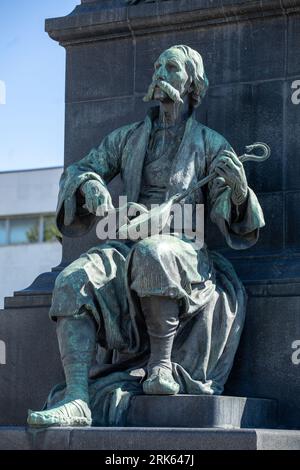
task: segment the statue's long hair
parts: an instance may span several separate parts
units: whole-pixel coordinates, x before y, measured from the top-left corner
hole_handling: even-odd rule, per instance
[[[176,45],[171,47],[171,49],[177,49],[184,53],[186,60],[186,66],[188,71],[191,75],[192,79],[192,91],[191,96],[192,104],[194,108],[198,107],[205,95],[209,86],[209,82],[204,70],[203,60],[200,54],[195,50],[185,45]]]

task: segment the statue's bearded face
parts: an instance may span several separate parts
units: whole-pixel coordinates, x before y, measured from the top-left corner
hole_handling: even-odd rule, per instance
[[[184,54],[179,49],[171,48],[162,53],[154,65],[154,73],[152,78],[152,82],[148,90],[145,100],[149,101],[153,99],[158,100],[163,102],[171,100],[177,103],[182,102],[184,96],[188,93],[191,83],[191,78],[186,69]]]

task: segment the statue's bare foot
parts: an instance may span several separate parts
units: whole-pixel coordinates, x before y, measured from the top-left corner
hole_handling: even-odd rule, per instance
[[[27,422],[29,426],[36,427],[65,426],[91,426],[92,421],[91,416],[91,412],[87,403],[80,399],[71,401],[67,402],[59,406],[59,405],[51,409],[37,412],[30,410],[29,409]]]
[[[143,390],[145,394],[158,395],[176,395],[179,391],[180,388],[178,383],[174,379],[171,370],[157,366],[152,368],[148,374],[148,378],[143,382]]]

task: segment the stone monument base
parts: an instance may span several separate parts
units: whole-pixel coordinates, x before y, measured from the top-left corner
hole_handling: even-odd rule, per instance
[[[234,429],[230,430],[222,429],[153,428],[80,428],[52,428],[45,430],[29,431],[22,427],[1,427],[0,432],[0,450],[104,450],[109,451],[128,450],[172,450],[176,451],[205,450],[300,450],[300,431],[273,430],[263,429]]]
[[[156,397],[136,397],[132,402],[132,406],[136,408],[136,419],[129,418],[129,426],[153,426],[194,427],[229,426],[247,428],[274,428],[274,399],[278,406],[278,414],[277,427],[288,429],[299,428],[300,409],[298,400],[300,387],[298,367],[291,362],[292,341],[299,338],[300,329],[297,319],[300,303],[298,288],[293,291],[291,283],[280,290],[278,285],[273,286],[276,292],[269,287],[267,296],[256,288],[248,289],[249,301],[245,327],[232,372],[222,397],[192,396],[180,397],[180,406],[176,405],[179,397],[162,397],[168,401],[168,408],[157,406]],[[5,310],[0,311],[0,339],[6,346],[6,363],[0,365],[0,426],[25,426],[28,409],[40,410],[49,392],[54,385],[65,380],[59,354],[54,322],[49,321],[48,313],[51,302],[51,295],[16,295],[5,300]],[[144,400],[152,400],[151,414],[147,411],[151,407],[144,404]],[[288,388],[282,374],[282,370],[289,379]],[[211,406],[207,407],[206,400],[210,400]],[[196,407],[193,400],[200,400]],[[185,413],[191,407],[193,413]],[[284,329],[277,326],[284,325]]]
[[[265,305],[266,297],[250,297],[248,314],[242,341],[226,396],[176,396],[172,397],[138,396],[132,400],[126,428],[53,428],[42,430],[28,430],[24,427],[28,408],[40,409],[51,387],[63,379],[54,324],[47,318],[52,295],[37,295],[33,296],[17,296],[5,300],[5,309],[0,312],[1,339],[6,345],[6,364],[0,367],[0,449],[59,449],[140,450],[194,450],[282,449],[300,449],[300,431],[270,429],[290,425],[296,409],[288,415],[290,419],[282,420],[282,410],[286,409],[287,398],[278,393],[280,382],[278,377],[268,389],[261,390],[257,385],[261,380],[261,369],[258,365],[264,364],[264,376],[270,385],[267,370],[274,375],[274,367],[259,346],[264,342],[268,350],[271,335],[273,347],[271,357],[274,349],[282,349],[279,331],[270,330],[275,314],[284,317],[288,343],[296,334],[293,320],[287,323],[287,315],[296,315],[298,296],[284,297],[284,309],[277,309],[281,298],[276,298],[277,308],[263,309],[257,303]],[[245,384],[245,374],[248,378],[247,385],[252,384],[251,393],[244,393],[256,398],[233,396],[241,394],[241,382]],[[254,362],[241,360],[240,355],[248,357],[254,349],[259,355]],[[291,384],[296,389],[299,383],[295,370]],[[277,401],[279,406],[279,415],[277,420]],[[265,318],[262,322],[259,313]],[[238,382],[237,375],[241,377]]]

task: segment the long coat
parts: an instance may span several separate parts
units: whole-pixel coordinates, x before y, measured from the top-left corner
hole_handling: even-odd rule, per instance
[[[180,393],[207,394],[220,394],[230,372],[242,330],[246,308],[246,295],[243,287],[230,263],[222,256],[204,247],[198,251],[188,243],[168,235],[167,243],[163,244],[154,237],[137,243],[133,246],[118,242],[112,242],[94,247],[75,261],[60,274],[56,282],[50,314],[51,318],[78,314],[82,308],[91,312],[99,326],[99,339],[98,370],[92,373],[90,391],[92,411],[95,425],[115,425],[126,424],[126,411],[132,394],[142,393],[141,377],[150,352],[137,296],[157,294],[160,287],[163,293],[172,291],[184,306],[180,326],[175,338],[172,356],[173,374],[180,386]],[[151,132],[153,119],[158,110],[154,107],[144,120],[118,129],[107,136],[98,148],[92,149],[86,157],[67,168],[61,179],[57,215],[57,226],[65,236],[78,236],[90,230],[95,217],[84,210],[77,190],[85,181],[94,180],[100,182],[105,190],[108,182],[120,172],[125,192],[129,201],[138,202],[145,156]],[[245,249],[256,243],[260,227],[264,225],[263,213],[254,192],[249,188],[248,198],[242,206],[234,206],[231,200],[231,190],[221,178],[215,178],[209,186],[194,193],[185,201],[193,204],[204,203],[212,221],[219,227],[229,246],[235,249]],[[185,190],[213,171],[215,163],[225,149],[233,150],[221,135],[198,122],[193,115],[187,120],[185,131],[179,149],[174,157],[165,199]],[[76,209],[75,219],[70,226],[64,226],[64,201],[70,199]],[[60,398],[64,386],[58,386],[50,395],[48,405],[52,404]]]

